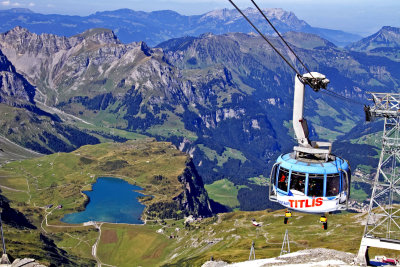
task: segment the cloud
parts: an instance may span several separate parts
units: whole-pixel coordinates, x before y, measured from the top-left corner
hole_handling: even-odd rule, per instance
[[[17,7],[22,6],[27,6],[31,7],[35,6],[35,3],[31,2],[29,4],[17,2],[12,2],[9,0],[3,0],[5,1],[1,1],[0,4],[2,6],[13,6]]]
[[[0,2],[1,5],[4,6],[14,6],[16,7],[21,6],[21,3],[17,2],[12,2],[8,0]]]

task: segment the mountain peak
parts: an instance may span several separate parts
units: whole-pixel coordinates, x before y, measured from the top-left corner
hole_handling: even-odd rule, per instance
[[[14,34],[29,33],[29,30],[25,28],[20,26],[17,26],[13,28],[6,33],[9,33]]]
[[[378,32],[359,41],[350,45],[349,48],[356,51],[371,51],[373,50],[377,52],[383,49],[398,48],[400,47],[400,28],[393,27],[389,26],[383,26]]]
[[[93,28],[95,29],[90,29],[80,34],[76,35],[77,37],[81,37],[87,40],[93,41],[97,43],[106,44],[120,44],[120,41],[112,30],[103,28]]]
[[[306,22],[297,18],[293,12],[289,12],[281,8],[266,8],[262,9],[263,13],[270,19],[278,20],[287,24],[291,26],[300,27],[309,26]],[[201,20],[215,19],[219,20],[228,21],[228,23],[232,23],[242,18],[241,14],[234,9],[228,9],[219,9],[206,13],[202,15]],[[249,7],[243,10],[243,13],[247,16],[252,20],[265,20],[261,15],[257,9]]]
[[[390,26],[383,26],[380,31],[389,31],[396,32],[400,32],[400,28],[398,28]]]

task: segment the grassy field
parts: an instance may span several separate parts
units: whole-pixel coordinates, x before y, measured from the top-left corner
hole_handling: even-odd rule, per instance
[[[202,144],[197,145],[201,151],[202,150],[210,160],[217,160],[217,165],[221,167],[230,159],[237,159],[244,163],[247,159],[243,154],[243,153],[235,149],[227,147],[225,147],[223,152],[221,156],[217,152],[217,151],[211,149],[207,147]]]
[[[370,197],[365,191],[360,188],[361,189],[355,189],[354,184],[351,184],[351,199],[356,201],[361,202],[365,201],[368,197]]]
[[[247,179],[249,180],[253,183],[260,186],[264,186],[269,184],[270,178],[268,177],[269,178],[262,176],[264,175],[260,175],[257,177],[251,177]]]
[[[242,185],[240,186],[235,186],[232,182],[227,179],[223,179],[221,180],[215,181],[215,182],[211,184],[205,185],[205,189],[207,190],[209,197],[215,201],[232,208],[235,208],[239,206],[239,202],[237,198],[238,193],[239,189],[244,187],[246,187]]]
[[[156,266],[172,251],[174,244],[169,238],[156,232],[159,226],[119,225],[105,224],[102,228],[101,242],[99,247],[98,254],[102,261],[117,266]]]
[[[144,266],[200,266],[212,256],[215,260],[221,260],[229,262],[247,261],[252,241],[255,241],[255,251],[257,258],[266,258],[279,256],[285,231],[289,230],[290,246],[292,252],[299,250],[318,247],[335,249],[341,251],[357,253],[363,231],[361,223],[364,219],[365,215],[347,213],[328,216],[329,227],[327,231],[322,230],[318,215],[296,213],[287,226],[283,224],[284,210],[279,211],[235,212],[223,214],[194,223],[189,227],[184,227],[182,221],[168,220],[162,224],[153,222],[142,226],[116,225],[105,224],[102,228],[102,234],[99,252],[100,259],[105,263],[120,266],[133,266],[128,264]],[[262,227],[254,227],[251,222],[252,218],[262,223]],[[387,256],[396,256],[394,251],[390,252],[386,251]],[[372,252],[371,256],[384,252],[377,250]],[[163,228],[162,234],[156,231]]]
[[[35,236],[42,232],[54,238],[57,245],[73,255],[92,260],[91,249],[98,235],[93,227],[84,227],[77,225],[69,225],[59,221],[65,214],[82,210],[88,198],[81,191],[90,190],[97,177],[106,176],[118,177],[143,188],[143,194],[154,196],[147,200],[145,204],[170,201],[183,190],[177,178],[184,170],[187,156],[169,143],[165,142],[155,142],[151,139],[141,139],[124,143],[106,143],[93,146],[85,146],[71,153],[58,153],[28,160],[12,162],[3,166],[0,170],[0,186],[2,190],[2,194],[10,200],[11,206],[25,214],[38,229]],[[10,249],[19,256],[21,250],[20,243],[12,242]],[[164,177],[163,183],[153,184],[153,178],[156,174]],[[14,228],[5,226],[6,234],[15,235]],[[27,242],[28,246],[37,247],[30,239],[28,234]],[[50,209],[45,207],[50,204],[54,207]],[[62,204],[62,209],[54,208]],[[47,216],[48,225],[44,222]],[[41,258],[38,252],[36,258]]]
[[[189,141],[194,141],[198,138],[196,134],[186,129],[185,130],[184,124],[178,117],[178,116],[171,112],[167,112],[168,118],[162,125],[155,125],[151,127],[147,130],[147,132],[154,136],[155,135],[167,137],[175,136],[179,136],[186,137]]]

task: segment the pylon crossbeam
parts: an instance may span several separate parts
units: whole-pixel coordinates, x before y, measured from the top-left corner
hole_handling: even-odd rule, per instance
[[[387,177],[387,174],[383,172],[381,172],[382,175],[385,179],[387,181],[390,183],[391,179]],[[389,175],[390,175],[390,174],[389,173]]]
[[[394,189],[396,192],[396,193],[400,195],[400,192],[398,188],[396,187],[394,187]]]
[[[379,203],[375,201],[378,201],[376,200],[375,199],[376,199],[380,197],[380,196],[385,194],[387,190],[388,189],[381,189],[383,190],[374,195],[374,199],[374,200],[376,203],[377,204]]]
[[[375,221],[374,227],[371,231],[375,230],[377,228],[383,224],[388,218],[389,217],[384,217],[384,219],[380,221],[376,222]]]
[[[399,230],[400,228],[399,223],[398,225],[396,221],[392,219],[392,222],[396,225]],[[392,230],[391,232],[393,232]]]
[[[378,204],[377,204],[378,206],[383,212],[385,214],[389,216],[389,214],[385,209],[385,208]],[[377,213],[380,214],[381,216],[382,213]],[[374,202],[376,203],[378,202]],[[376,213],[378,212],[374,212]]]

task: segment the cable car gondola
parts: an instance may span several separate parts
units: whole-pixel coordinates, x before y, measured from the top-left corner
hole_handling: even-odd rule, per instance
[[[309,133],[307,122],[303,116],[304,106],[304,97],[305,85],[309,85],[316,92],[327,87],[329,80],[322,74],[310,71],[293,50],[255,2],[251,0],[260,13],[275,31],[279,37],[295,57],[308,73],[301,75],[295,66],[287,59],[282,54],[254,24],[249,19],[232,0],[228,0],[258,33],[284,61],[296,73],[293,112],[293,125],[295,136],[299,145],[293,148],[293,152],[283,155],[278,158],[271,171],[269,191],[269,197],[271,201],[275,201],[288,208],[285,214],[284,224],[287,223],[292,214],[289,210],[294,210],[311,213],[323,213],[346,209],[349,201],[351,176],[350,167],[347,161],[332,154],[331,155],[332,143],[328,142],[320,142],[310,141],[308,137]],[[327,228],[327,219],[324,215],[319,219],[324,226],[325,231]],[[339,96],[334,92],[330,91],[331,94]],[[342,95],[341,98],[348,99]]]
[[[293,148],[293,152],[282,155],[277,159],[271,171],[269,196],[271,201],[275,201],[291,210],[310,213],[324,213],[347,209],[350,192],[350,184],[351,176],[350,167],[347,161],[330,153],[333,145],[329,142],[320,142],[310,141],[308,137],[309,133],[306,119],[303,117],[304,105],[304,93],[306,84],[310,86],[314,91],[319,91],[322,87],[324,90],[329,82],[324,75],[316,72],[311,72],[302,76],[296,75],[293,111],[293,126],[295,135],[299,145]],[[327,221],[326,217],[322,216],[321,221],[324,225],[325,230],[327,227]],[[284,222],[287,223],[292,214],[290,212],[290,216],[285,216]]]

